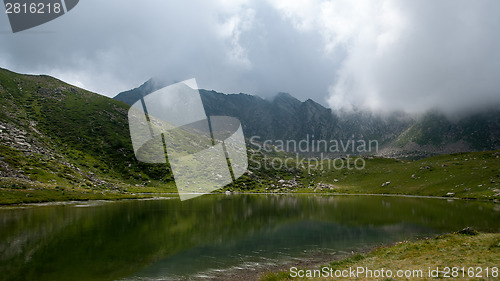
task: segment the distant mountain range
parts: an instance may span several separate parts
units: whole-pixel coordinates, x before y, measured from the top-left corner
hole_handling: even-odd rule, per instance
[[[355,110],[351,112],[335,112],[309,99],[303,102],[286,93],[280,93],[270,100],[242,93],[236,94],[226,94],[200,89],[200,94],[208,116],[225,115],[237,117],[242,123],[246,138],[258,136],[257,140],[294,140],[299,141],[305,139],[346,141],[350,140],[377,140],[379,145],[378,155],[394,157],[414,156],[419,157],[436,154],[469,151],[494,150],[500,148],[500,106],[492,107],[480,112],[471,112],[452,119],[436,110],[432,110],[420,115],[412,115],[401,112],[385,113],[375,113],[363,110]],[[137,88],[119,94],[114,98],[131,105],[142,97],[171,83],[151,79]]]

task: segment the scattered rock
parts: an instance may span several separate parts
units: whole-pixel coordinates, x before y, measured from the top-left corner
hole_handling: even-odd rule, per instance
[[[479,232],[473,228],[471,227],[467,227],[461,230],[456,232],[458,234],[471,235],[475,235],[479,234]]]
[[[330,190],[334,190],[338,188],[330,184],[317,183],[315,187],[315,191],[328,189]]]

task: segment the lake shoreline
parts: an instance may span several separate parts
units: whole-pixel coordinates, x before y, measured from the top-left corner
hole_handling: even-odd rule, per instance
[[[446,233],[413,241],[403,241],[374,248],[364,253],[358,253],[340,260],[330,260],[316,266],[302,267],[301,269],[310,270],[319,269],[320,266],[325,265],[334,270],[344,270],[348,268],[364,268],[372,270],[383,268],[392,272],[412,270],[417,271],[423,270],[421,276],[412,276],[410,280],[425,280],[437,278],[464,277],[471,281],[471,269],[473,274],[481,274],[472,277],[485,277],[489,280],[495,280],[499,277],[498,272],[497,262],[500,257],[500,233],[479,233],[473,229],[467,233],[466,229],[457,232]],[[288,270],[276,270],[262,275],[256,280],[264,281],[271,280],[277,281],[282,280],[289,280],[290,275]],[[362,275],[355,278],[342,278],[348,280],[373,280]],[[495,272],[496,276],[484,276],[486,267],[493,271],[488,274]],[[450,276],[454,266],[459,269],[458,276]],[[307,278],[304,280],[325,280],[321,278]],[[444,252],[439,250],[444,248],[448,250]],[[437,276],[428,276],[431,272]],[[460,271],[464,267],[464,272]]]
[[[378,248],[391,246],[391,242],[383,244],[356,249],[352,249],[351,253],[346,252],[331,254],[320,254],[320,255],[310,259],[304,258],[298,258],[293,261],[285,261],[285,263],[256,268],[248,268],[232,270],[216,274],[207,278],[206,280],[221,281],[246,280],[260,280],[263,276],[277,272],[289,272],[291,267],[302,268],[317,268],[334,261],[339,261],[350,258],[352,256],[359,254],[366,254]]]
[[[85,202],[96,202],[100,201],[109,202],[118,202],[132,200],[153,200],[178,199],[178,193],[172,192],[166,192],[164,193],[146,193],[124,194],[125,196],[121,198],[120,197],[112,196],[107,197],[104,195],[99,198],[93,199],[88,199],[84,198],[80,199],[58,200],[47,200],[36,202],[6,203],[0,197],[0,207],[21,207],[36,206],[73,204]],[[215,193],[203,194],[203,196],[210,195],[224,195],[228,196],[237,195],[295,195],[299,196],[301,195],[308,196],[312,195],[331,196],[372,196],[391,197],[414,198],[430,199],[451,200],[458,200],[483,202],[500,203],[500,201],[496,199],[465,198],[457,197],[432,196],[422,195],[401,194],[373,193],[344,193],[322,192],[252,192],[244,192],[236,191],[229,194],[221,193]],[[28,192],[31,190],[25,190]]]
[[[313,269],[336,260],[351,259],[368,251],[406,240],[413,241],[472,226],[481,232],[500,232],[498,204],[459,200],[437,200],[390,196],[345,196],[290,194],[214,194],[182,202],[170,193],[172,197],[116,201],[97,200],[39,204],[0,208],[3,234],[2,243],[7,257],[5,265],[12,276],[22,276],[29,269],[33,277],[25,280],[94,280],[105,274],[112,280],[230,280],[254,280],[273,272],[284,272],[289,275],[292,267]],[[27,261],[24,257],[29,254],[34,258]],[[47,259],[53,271],[47,271]],[[109,257],[103,263],[102,256]],[[75,263],[77,259],[84,262]],[[22,241],[17,244],[11,241]]]

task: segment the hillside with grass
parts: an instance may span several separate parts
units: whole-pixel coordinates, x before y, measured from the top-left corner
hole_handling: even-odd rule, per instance
[[[500,198],[500,151],[490,151],[488,152],[480,152],[460,153],[436,156],[413,161],[396,159],[376,158],[367,158],[365,168],[361,170],[356,169],[324,172],[317,173],[314,182],[333,183],[335,187],[332,191],[339,192],[375,194],[396,194],[468,198],[477,198],[489,200]]]
[[[0,69],[0,184],[2,197],[12,198],[6,202],[17,202],[20,195],[23,202],[31,202],[45,201],[41,193],[45,193],[49,199],[61,200],[102,198],[107,197],[127,197],[135,186],[146,186],[152,183],[172,189],[173,181],[167,164],[150,165],[136,161],[130,140],[127,117],[128,105],[112,99],[80,89],[48,76],[23,75]]]
[[[280,155],[273,157],[265,156],[260,158],[252,157],[253,161],[259,163],[249,168],[261,178],[269,178],[274,180],[266,183],[265,188],[261,192],[284,192],[350,194],[381,194],[431,196],[491,200],[500,200],[500,150],[495,151],[459,153],[435,156],[417,160],[397,159],[377,157],[339,158],[326,159],[320,163],[316,159],[299,156],[298,161],[294,155]],[[286,166],[280,167],[276,164],[287,162]]]

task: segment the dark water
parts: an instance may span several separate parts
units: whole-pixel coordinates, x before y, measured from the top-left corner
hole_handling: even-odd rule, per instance
[[[177,278],[201,278],[222,271],[256,267],[298,259],[306,259],[312,256],[338,254],[371,246],[462,229],[470,225],[481,231],[500,232],[500,205],[486,202],[450,201],[439,199],[369,196],[268,195],[206,195],[182,202],[177,199],[163,200],[81,203],[20,208],[0,208],[0,280],[169,280]]]

